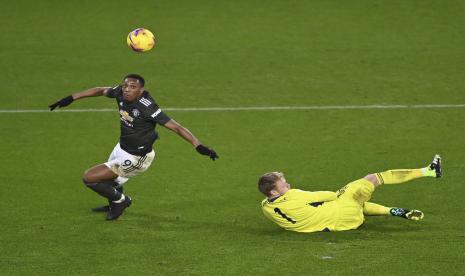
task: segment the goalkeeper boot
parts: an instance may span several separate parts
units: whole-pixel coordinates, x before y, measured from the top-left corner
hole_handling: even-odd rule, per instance
[[[429,166],[430,171],[431,170],[434,170],[436,175],[436,178],[438,178],[442,177],[441,159],[441,158],[439,154],[436,154],[433,159],[433,160]]]
[[[132,201],[132,200],[129,196],[125,196],[124,202],[118,203],[111,202],[109,206],[110,206],[110,208],[107,215],[107,220],[114,220],[121,216],[122,215],[124,210],[131,205]]]
[[[390,209],[390,214],[393,216],[401,217],[410,220],[418,221],[424,218],[424,214],[422,211],[416,210],[409,210],[407,209],[394,207]]]

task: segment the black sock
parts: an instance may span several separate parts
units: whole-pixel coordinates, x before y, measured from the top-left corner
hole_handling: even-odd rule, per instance
[[[122,194],[123,192],[123,186],[119,184],[114,181],[113,181],[112,185],[116,190]]]
[[[88,187],[100,195],[106,198],[110,201],[116,201],[122,198],[122,192],[120,192],[116,189],[113,186],[114,181],[109,181],[94,183],[88,183],[84,181],[87,187]]]

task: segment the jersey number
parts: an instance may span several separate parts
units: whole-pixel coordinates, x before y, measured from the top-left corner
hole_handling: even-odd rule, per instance
[[[295,221],[294,220],[290,218],[285,214],[278,208],[274,208],[275,213],[279,214],[282,217],[293,224],[294,224],[297,222]]]

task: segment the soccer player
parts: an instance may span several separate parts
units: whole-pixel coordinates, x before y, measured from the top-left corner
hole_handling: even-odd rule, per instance
[[[400,184],[417,178],[428,177],[434,177],[438,178],[442,176],[440,155],[435,155],[431,164],[425,168],[413,169],[390,170],[383,172],[368,175],[361,179],[351,182],[336,192],[327,191],[311,192],[296,189],[292,189],[282,173],[278,172],[267,173],[259,177],[258,188],[267,198],[262,201],[261,206],[264,215],[284,229],[299,232],[338,231],[357,229],[364,221],[364,215],[371,216],[377,215],[386,216],[394,216],[416,221],[421,219],[425,216],[421,211],[392,207],[386,207],[369,201],[374,190],[384,184]]]
[[[217,153],[212,149],[204,145],[187,129],[171,118],[161,110],[145,87],[145,79],[138,74],[130,74],[124,77],[122,84],[114,87],[96,87],[72,94],[48,106],[52,112],[57,107],[66,107],[74,101],[87,97],[104,96],[115,99],[119,109],[121,132],[119,141],[114,148],[107,162],[95,166],[84,172],[83,181],[86,186],[108,200],[109,205],[93,208],[94,212],[107,212],[107,220],[115,220],[122,214],[125,208],[129,207],[132,201],[128,195],[123,194],[123,184],[130,178],[147,170],[156,156],[152,147],[159,134],[154,129],[158,123],[174,132],[193,145],[199,154],[208,156],[213,160],[218,158]]]

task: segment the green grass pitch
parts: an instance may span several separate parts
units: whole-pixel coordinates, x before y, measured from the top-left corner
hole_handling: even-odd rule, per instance
[[[162,107],[234,107],[465,104],[465,5],[463,1],[401,0],[309,1],[290,0],[188,1],[46,1],[18,0],[2,6],[0,51],[1,73],[0,109],[2,168],[0,176],[0,275],[402,275],[465,275],[465,268],[463,184],[465,165],[465,107],[439,108],[211,111],[172,111],[167,113],[188,128],[203,142],[217,150],[220,160],[213,162],[195,152],[184,140],[160,127],[161,138],[155,145],[157,159],[148,171],[127,183],[125,191],[135,199],[133,204],[117,222],[106,222],[103,215],[90,213],[90,208],[105,202],[81,183],[82,174],[88,167],[105,161],[118,139],[119,123],[114,101],[103,98],[87,99],[74,103],[68,109],[115,108],[115,112],[66,113],[62,112],[8,113],[4,110],[46,110],[46,106],[61,97],[93,86],[116,85],[126,73],[138,72],[147,79],[147,86]],[[267,171],[281,170],[294,187],[309,190],[334,190],[368,173],[397,168],[421,167],[427,164],[435,153],[443,154],[444,175],[442,179],[421,179],[407,184],[382,187],[375,192],[373,201],[384,205],[421,209],[426,219],[416,223],[395,218],[371,217],[357,230],[348,232],[300,234],[283,231],[263,217],[259,208],[261,197],[256,187],[258,176]],[[126,33],[137,27],[146,27],[156,34],[159,43],[154,50],[145,54],[134,53],[125,45]]]

